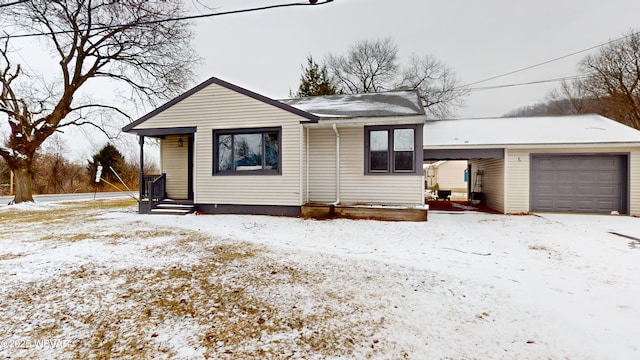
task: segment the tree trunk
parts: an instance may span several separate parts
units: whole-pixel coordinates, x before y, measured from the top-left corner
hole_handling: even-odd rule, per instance
[[[32,188],[32,180],[31,173],[30,169],[22,168],[18,168],[20,169],[13,170],[14,174],[15,191],[14,202],[15,204],[28,201],[33,203]]]

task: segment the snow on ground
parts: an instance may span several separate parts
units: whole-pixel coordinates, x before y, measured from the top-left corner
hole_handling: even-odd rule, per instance
[[[574,359],[640,359],[640,345],[636,334],[640,324],[640,219],[624,216],[548,214],[509,216],[470,212],[429,212],[429,222],[417,223],[340,220],[321,221],[261,216],[219,215],[135,215],[135,206],[87,208],[87,203],[0,207],[0,292],[0,356],[17,358],[68,357],[242,358],[509,359],[569,358]],[[56,339],[66,346],[37,346],[35,339]]]

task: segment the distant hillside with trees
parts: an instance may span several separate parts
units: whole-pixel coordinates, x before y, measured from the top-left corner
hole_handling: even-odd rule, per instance
[[[619,39],[611,41],[605,45],[595,54],[586,56],[578,64],[580,73],[578,79],[571,81],[564,81],[559,88],[548,94],[546,98],[538,104],[517,109],[507,113],[505,117],[527,116],[563,115],[595,113],[607,117],[634,128],[640,129],[640,31],[630,33]]]

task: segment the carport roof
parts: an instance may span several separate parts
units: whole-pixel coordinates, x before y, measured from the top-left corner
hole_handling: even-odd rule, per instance
[[[448,147],[457,148],[470,146],[493,147],[497,146],[516,145],[578,144],[633,143],[640,145],[640,131],[599,115],[598,114],[546,117],[462,119],[426,121],[424,128],[424,149]]]

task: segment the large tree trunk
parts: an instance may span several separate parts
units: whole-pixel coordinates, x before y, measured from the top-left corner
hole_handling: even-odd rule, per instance
[[[29,202],[33,202],[32,189],[32,182],[31,169],[25,168],[14,169],[14,184],[15,194],[13,202],[17,204],[18,203],[29,201]]]

